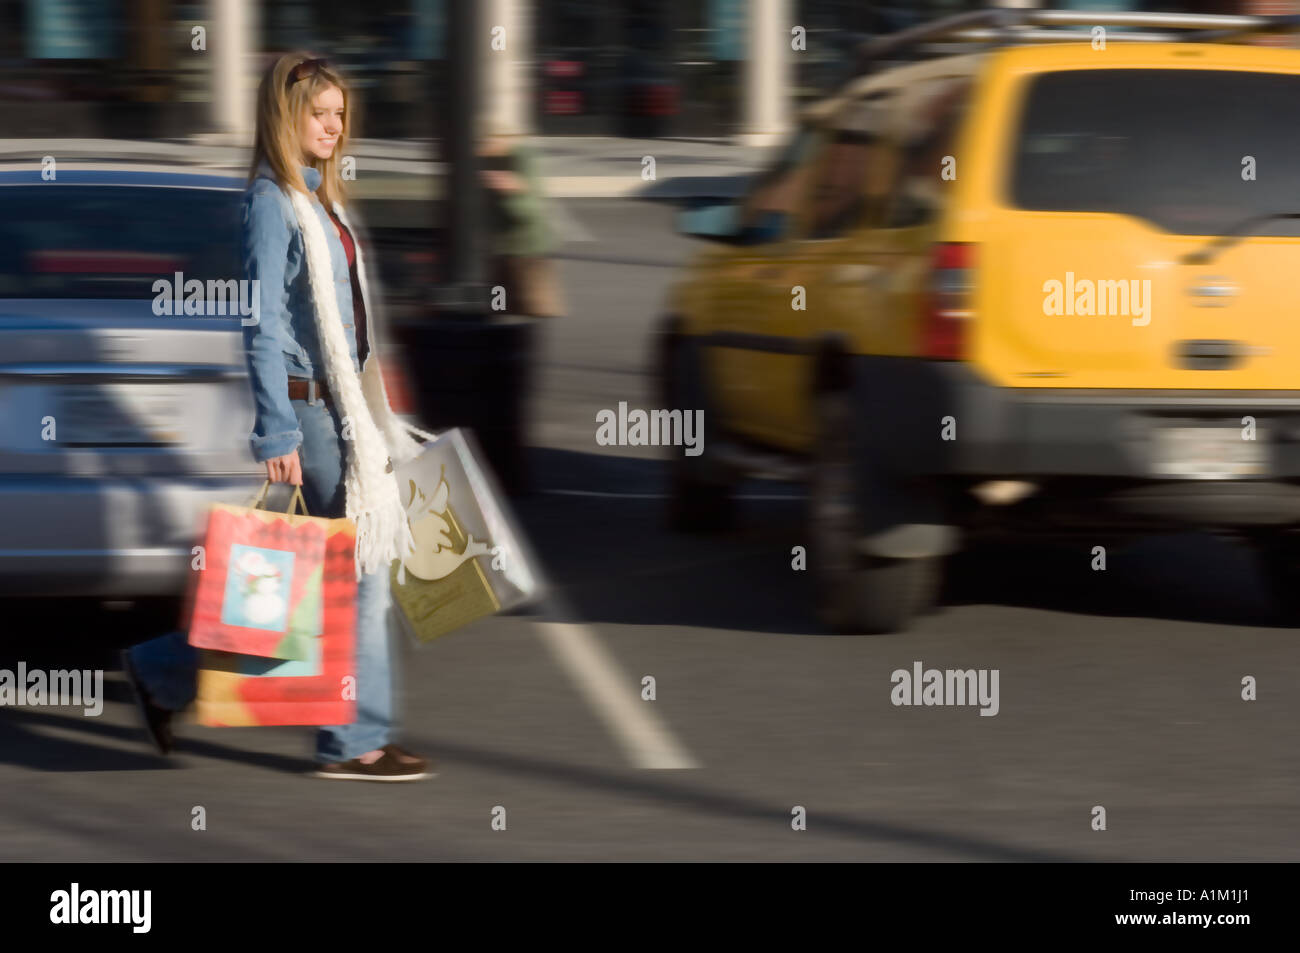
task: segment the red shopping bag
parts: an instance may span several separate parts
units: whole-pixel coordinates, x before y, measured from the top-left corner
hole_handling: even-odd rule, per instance
[[[327,530],[331,521],[293,513],[300,503],[305,513],[300,487],[295,490],[288,512],[282,513],[261,508],[269,485],[267,481],[251,507],[222,504],[212,506],[204,539],[205,568],[196,573],[190,605],[189,643],[197,647],[271,658],[305,660],[311,638],[320,632],[322,576]]]
[[[307,659],[283,660],[219,651],[201,651],[196,709],[198,723],[211,726],[300,725],[340,725],[355,722],[356,672],[356,610],[355,525],[348,519],[320,520],[327,525],[322,576],[322,632],[307,639]]]

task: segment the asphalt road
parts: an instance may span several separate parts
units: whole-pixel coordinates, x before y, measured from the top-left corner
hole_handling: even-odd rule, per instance
[[[555,598],[532,613],[489,618],[422,647],[401,642],[405,745],[437,759],[439,777],[413,785],[335,784],[310,779],[311,728],[213,729],[184,724],[179,754],[168,764],[146,748],[115,661],[115,647],[166,629],[177,607],[157,603],[120,611],[91,605],[14,602],[6,605],[2,657],[37,667],[104,667],[108,700],[99,718],[72,709],[7,708],[0,717],[0,860],[1300,860],[1300,758],[1293,730],[1300,721],[1300,633],[1274,625],[1249,552],[1198,533],[1142,541],[1111,555],[1106,573],[1092,572],[1089,548],[1030,544],[976,551],[952,562],[942,607],[903,636],[845,637],[824,634],[811,615],[808,574],[791,569],[791,547],[808,543],[800,488],[775,484],[745,486],[742,529],[729,537],[679,537],[662,529],[663,463],[655,448],[600,448],[594,440],[596,410],[650,400],[646,343],[668,282],[689,246],[671,234],[669,210],[636,202],[567,202],[563,272],[574,316],[545,327],[533,424],[540,492],[517,506],[552,580]],[[923,667],[999,670],[999,714],[982,718],[976,707],[894,707],[891,672]],[[1242,677],[1258,679],[1258,700],[1241,700]],[[207,830],[190,830],[194,806],[206,808]],[[1106,808],[1106,831],[1092,830],[1094,806]],[[655,701],[641,699],[643,677],[655,678]],[[791,829],[794,808],[806,810],[806,830]],[[506,830],[491,827],[495,807],[506,809]]]

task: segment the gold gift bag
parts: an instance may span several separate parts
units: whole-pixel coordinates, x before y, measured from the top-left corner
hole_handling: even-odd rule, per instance
[[[397,468],[396,476],[417,550],[403,560],[406,582],[398,582],[398,563],[395,559],[390,570],[393,598],[407,631],[420,641],[428,641],[476,620],[538,599],[542,589],[535,558],[486,465],[471,434],[455,428],[438,436],[419,457]]]

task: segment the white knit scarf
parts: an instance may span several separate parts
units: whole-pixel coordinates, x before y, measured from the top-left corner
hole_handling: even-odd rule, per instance
[[[348,450],[344,476],[346,498],[345,513],[356,525],[356,562],[358,579],[414,552],[415,545],[400,495],[395,468],[420,454],[424,448],[410,434],[432,441],[435,436],[401,421],[391,409],[383,383],[376,347],[377,333],[368,334],[369,352],[361,375],[354,370],[336,296],[328,239],[311,201],[302,193],[290,188],[290,195],[303,236],[317,332],[324,358],[326,381],[338,408]],[[355,263],[365,303],[367,285],[360,244],[354,233]],[[334,202],[333,211],[350,232],[351,227],[340,203]],[[367,322],[374,331],[376,314],[367,307]],[[399,562],[398,582],[405,582],[404,564]]]

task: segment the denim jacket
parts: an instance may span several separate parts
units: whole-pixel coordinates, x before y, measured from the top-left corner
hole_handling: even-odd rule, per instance
[[[269,164],[263,160],[242,198],[242,263],[244,280],[258,279],[258,321],[242,328],[256,415],[250,443],[254,459],[259,462],[290,453],[301,444],[303,436],[287,390],[288,377],[323,378],[326,371],[317,332],[302,233],[289,197],[280,190]],[[344,248],[334,225],[315,193],[322,179],[319,170],[304,166],[301,173],[329,243],[337,301],[354,368],[360,373],[354,321],[350,273]],[[354,241],[360,246],[360,237],[353,232]]]

